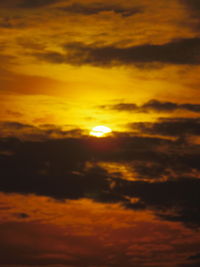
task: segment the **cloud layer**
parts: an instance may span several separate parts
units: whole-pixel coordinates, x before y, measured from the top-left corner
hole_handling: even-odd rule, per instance
[[[77,14],[90,15],[98,14],[104,12],[113,12],[121,15],[124,17],[128,17],[141,12],[141,9],[138,7],[133,8],[129,7],[130,8],[125,8],[119,5],[111,4],[107,4],[99,2],[87,4],[84,4],[76,2],[72,4],[61,8],[59,9],[66,12]]]
[[[28,140],[21,141],[12,137],[2,138],[0,145],[0,161],[3,178],[0,183],[2,192],[15,192],[48,196],[58,199],[77,199],[86,198],[105,203],[120,203],[125,207],[135,210],[149,209],[162,218],[173,221],[180,221],[190,226],[200,226],[199,209],[200,169],[199,160],[200,155],[199,146],[189,142],[184,138],[180,138],[184,135],[199,135],[199,120],[164,120],[153,125],[135,123],[132,127],[138,128],[142,134],[147,134],[179,137],[173,141],[161,138],[129,135],[121,135],[116,132],[114,136],[101,139],[80,135],[76,137],[63,137],[60,133],[60,139],[50,136],[45,139],[37,140],[38,136],[33,127],[16,123],[8,124],[7,127],[18,129],[23,133],[28,127],[32,134],[33,141]],[[113,172],[112,163],[117,163],[118,170]],[[131,199],[138,199],[132,203]],[[129,178],[125,177],[128,171]]]
[[[198,65],[200,62],[199,58],[198,53],[200,46],[200,38],[193,38],[191,39],[181,39],[168,43],[161,45],[150,44],[144,45],[121,48],[113,45],[109,46],[97,46],[94,44],[88,45],[81,43],[68,43],[63,47],[67,50],[66,54],[62,54],[57,52],[51,52],[39,53],[33,55],[41,60],[53,63],[65,63],[75,65],[83,65],[104,66],[108,67],[114,65],[132,65],[152,63],[170,64],[185,65]]]
[[[200,113],[200,104],[193,104],[189,103],[179,104],[174,102],[166,101],[167,102],[156,100],[157,99],[153,99],[139,106],[137,104],[133,103],[120,103],[108,106],[99,106],[104,109],[109,109],[119,111],[146,113],[147,112],[154,112],[158,113],[162,112],[167,113],[178,111],[178,110],[189,111],[196,113]]]

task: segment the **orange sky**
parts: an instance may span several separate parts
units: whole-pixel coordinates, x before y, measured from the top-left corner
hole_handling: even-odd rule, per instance
[[[52,266],[56,262],[61,264],[56,266],[131,266],[135,265],[140,266],[177,266],[183,262],[188,255],[197,253],[200,242],[200,237],[193,231],[184,227],[178,223],[159,221],[151,212],[135,211],[128,211],[119,205],[115,204],[102,204],[93,202],[86,199],[78,201],[57,202],[44,197],[14,195],[0,195],[3,200],[1,203],[1,237],[0,246],[5,243],[9,248],[9,253],[12,253],[12,257],[9,262],[11,266],[17,261],[28,266],[32,264],[38,266],[42,263],[48,266]],[[4,250],[5,256],[8,252]]]
[[[200,162],[200,89],[200,0],[5,0],[1,0],[0,5],[0,165],[1,172],[0,192],[0,267],[43,267],[170,267],[191,267],[200,266],[200,238],[199,234],[200,222]],[[111,128],[109,133],[98,138],[90,133],[92,128],[99,125]]]
[[[152,99],[163,101],[173,101],[177,103],[199,103],[199,97],[199,58],[198,53],[192,62],[187,58],[199,48],[198,37],[198,18],[195,14],[195,4],[179,0],[167,2],[154,0],[150,2],[145,0],[139,1],[112,1],[108,3],[104,1],[64,1],[60,0],[47,2],[43,1],[34,4],[34,1],[11,0],[0,4],[1,22],[0,20],[1,34],[0,41],[2,66],[0,70],[1,78],[1,120],[18,121],[36,125],[45,123],[62,125],[69,124],[74,128],[79,127],[88,129],[99,124],[105,124],[116,130],[124,130],[124,121],[150,121],[156,118],[158,114],[131,114],[131,120],[129,114],[99,108],[100,105],[109,105],[115,103],[131,103],[142,104]],[[165,45],[181,42],[177,49],[178,60],[175,53],[166,60],[165,53],[174,53]],[[134,57],[128,61],[123,55],[130,47]],[[144,47],[147,52],[134,51],[134,47]],[[95,53],[95,48],[101,56],[94,55],[89,59],[89,53]],[[186,40],[194,40],[194,44],[181,44]],[[160,58],[156,58],[156,53],[162,47]],[[184,116],[195,116],[195,114],[182,112]],[[141,57],[143,53],[149,53],[145,60]],[[150,51],[150,46],[155,46],[154,50]],[[110,53],[105,50],[110,48]],[[113,53],[113,49],[119,49]]]

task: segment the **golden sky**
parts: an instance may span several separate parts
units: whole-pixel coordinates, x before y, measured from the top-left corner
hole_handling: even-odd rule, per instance
[[[0,267],[43,267],[149,267],[200,267],[200,215],[200,116],[200,75],[200,0],[7,0],[0,3],[0,176]],[[99,126],[108,132],[98,139],[94,129]]]
[[[1,34],[0,38],[1,54],[0,84],[1,96],[1,121],[17,121],[36,125],[43,124],[69,125],[73,128],[80,128],[87,129],[99,124],[105,124],[117,131],[124,130],[123,122],[145,121],[151,121],[157,118],[156,112],[147,113],[143,112],[132,112],[131,114],[110,109],[103,109],[99,106],[104,105],[108,106],[120,103],[132,103],[141,105],[153,99],[163,102],[170,101],[180,104],[199,104],[199,48],[200,44],[198,11],[199,5],[197,1],[181,0],[160,1],[154,0],[108,1],[65,1],[59,0],[51,1],[11,0],[0,3],[0,22]],[[177,110],[185,116],[196,116],[193,112],[186,110]],[[168,117],[175,114],[167,114]]]

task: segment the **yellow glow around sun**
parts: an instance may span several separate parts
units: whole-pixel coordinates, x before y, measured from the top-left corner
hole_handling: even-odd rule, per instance
[[[91,137],[92,136],[99,137],[103,137],[107,134],[113,131],[108,127],[104,126],[97,126],[93,128],[92,129],[90,132]]]

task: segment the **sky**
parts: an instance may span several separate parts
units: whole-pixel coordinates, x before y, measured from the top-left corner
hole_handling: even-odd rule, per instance
[[[1,169],[0,192],[0,266],[11,267],[31,266],[64,267],[194,267],[200,265],[200,194],[200,90],[200,2],[196,0],[122,0],[9,0],[0,2],[0,163]],[[108,127],[113,131],[98,138],[90,134],[92,128],[100,125]]]

